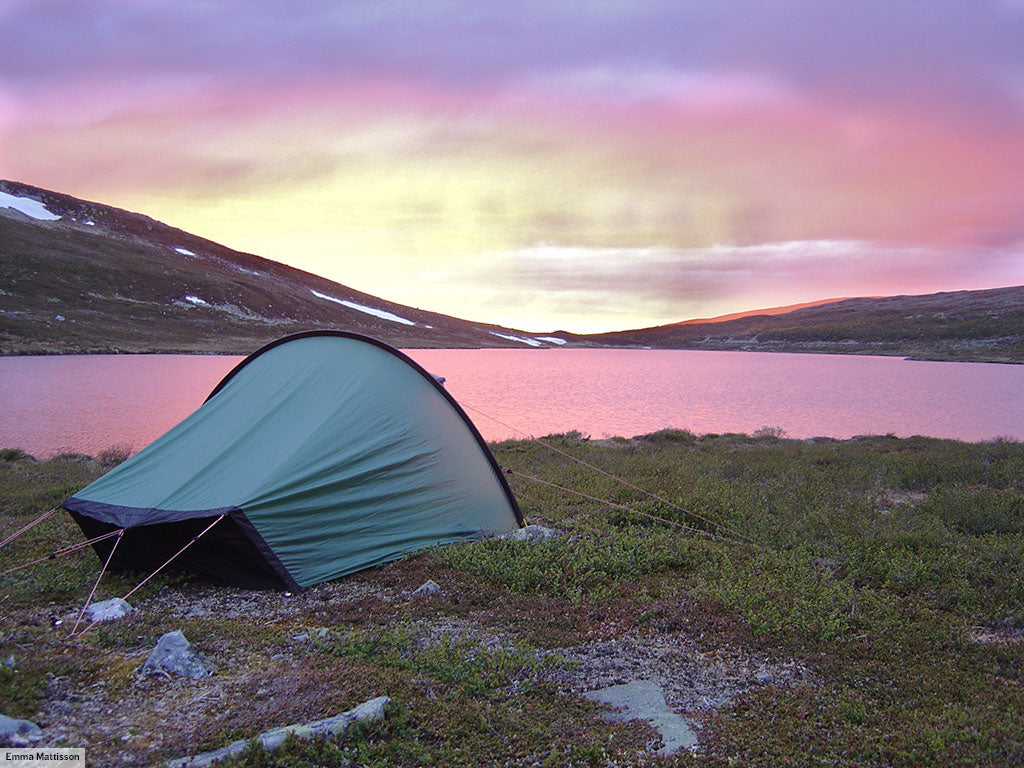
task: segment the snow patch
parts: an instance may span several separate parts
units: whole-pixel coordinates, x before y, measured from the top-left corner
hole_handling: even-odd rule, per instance
[[[567,343],[566,339],[557,338],[559,337],[543,336],[536,337],[536,339],[540,341],[544,341],[558,345],[563,345]]]
[[[182,255],[189,256],[196,256],[195,253],[187,249],[179,247],[174,247],[174,251]]]
[[[28,198],[16,196],[5,192],[0,192],[0,207],[12,208],[32,218],[45,221],[54,221],[60,219],[62,216],[54,214],[48,210],[42,202]]]
[[[534,339],[504,334],[491,331],[490,334],[501,338],[526,344],[533,347],[538,347],[542,346],[541,342]]]
[[[369,307],[345,300],[340,299],[324,294],[310,288],[310,292],[315,296],[322,299],[334,302],[352,309],[389,321],[411,326],[417,325],[415,322],[386,311]]]
[[[204,306],[209,306],[208,302],[198,297],[190,295],[185,295],[184,299],[192,304]]]

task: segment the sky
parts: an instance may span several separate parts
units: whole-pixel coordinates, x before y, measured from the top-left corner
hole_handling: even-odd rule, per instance
[[[588,332],[634,328],[839,296],[910,294],[1024,284],[1024,0],[589,0],[431,0],[344,2],[333,0],[0,0],[0,176],[133,210],[232,247],[299,267],[394,302],[526,330]]]

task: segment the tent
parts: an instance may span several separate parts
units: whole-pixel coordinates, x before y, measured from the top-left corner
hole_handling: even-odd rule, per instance
[[[109,568],[150,572],[191,542],[173,564],[211,582],[250,588],[294,589],[311,586],[432,546],[513,530],[523,525],[520,510],[504,476],[479,432],[438,380],[403,353],[371,338],[348,332],[316,331],[287,336],[249,355],[222,380],[199,409],[159,439],[62,503],[89,538],[124,528],[124,535],[93,544],[103,562],[118,540]]]

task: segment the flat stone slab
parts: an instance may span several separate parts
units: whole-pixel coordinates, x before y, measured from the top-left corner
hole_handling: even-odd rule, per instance
[[[85,614],[88,619],[93,622],[100,622],[114,620],[124,616],[133,609],[131,605],[121,598],[117,597],[104,601],[93,603],[86,609]]]
[[[434,581],[429,579],[411,593],[413,597],[423,597],[435,594],[443,594],[443,589]]]
[[[521,541],[535,542],[558,538],[558,534],[555,530],[541,526],[531,524],[500,535],[497,537]]]
[[[698,739],[689,722],[668,707],[662,688],[650,680],[638,680],[583,693],[589,699],[616,707],[618,711],[607,713],[608,719],[626,721],[637,719],[648,721],[662,737],[663,745],[658,751],[659,754],[671,754],[679,750],[697,745]]]

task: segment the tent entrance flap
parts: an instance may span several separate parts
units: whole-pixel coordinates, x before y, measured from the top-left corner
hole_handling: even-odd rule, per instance
[[[265,544],[261,546],[251,538],[252,526],[240,515],[229,515],[176,558],[168,568],[189,573],[209,583],[253,589],[294,589],[298,586],[280,564],[275,569],[272,555],[268,558]],[[195,517],[175,522],[136,527],[127,529],[108,567],[112,571],[147,573],[154,571],[205,529],[218,515],[206,517]],[[71,511],[72,515],[88,539],[118,528],[114,525]],[[93,548],[102,562],[106,561],[115,540],[111,538],[94,544]]]

